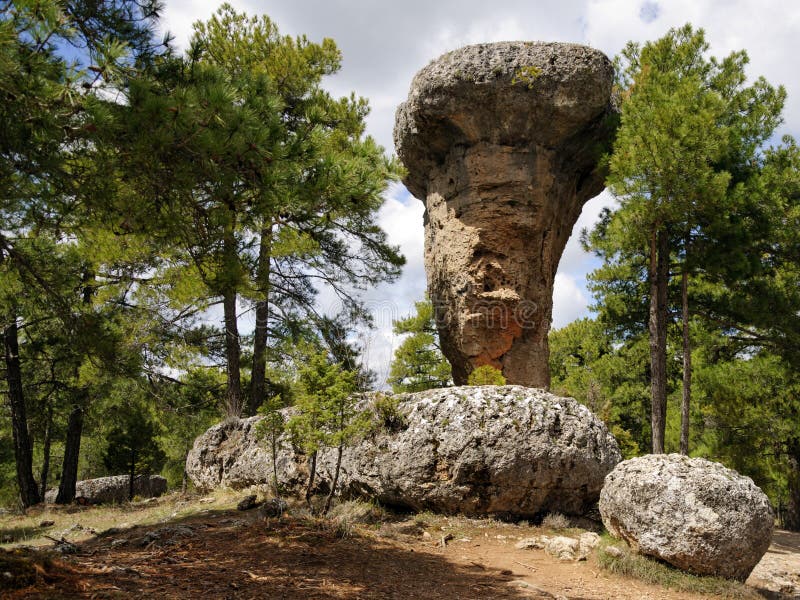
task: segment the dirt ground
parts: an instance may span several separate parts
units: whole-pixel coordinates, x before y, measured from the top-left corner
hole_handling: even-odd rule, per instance
[[[76,553],[57,558],[53,564],[40,566],[36,585],[4,594],[4,598],[64,598],[287,599],[489,599],[536,598],[669,600],[702,598],[707,596],[680,593],[601,571],[593,557],[583,562],[564,562],[545,554],[542,550],[518,550],[513,546],[518,539],[538,533],[537,528],[487,521],[439,518],[429,522],[411,517],[371,526],[343,527],[327,522],[296,518],[265,518],[256,511],[211,510],[183,519],[145,526],[135,526],[92,536],[76,545]],[[765,561],[774,567],[800,574],[800,535],[780,532]],[[754,572],[751,584],[760,586]]]

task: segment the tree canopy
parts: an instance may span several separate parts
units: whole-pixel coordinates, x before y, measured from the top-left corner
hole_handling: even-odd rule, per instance
[[[752,251],[783,235],[774,216],[767,218],[766,212],[786,215],[786,196],[775,185],[766,185],[776,153],[790,152],[794,142],[787,140],[787,149],[771,150],[763,147],[781,120],[785,91],[760,78],[747,86],[745,51],[735,52],[721,60],[709,56],[704,32],[687,25],[645,45],[628,44],[616,62],[621,97],[621,123],[609,162],[609,186],[619,201],[619,209],[608,211],[591,233],[584,235],[584,244],[605,262],[591,277],[598,310],[612,328],[635,335],[646,324],[650,348],[652,451],[663,452],[667,387],[667,338],[672,315],[683,315],[684,396],[687,407],[691,385],[691,344],[689,324],[693,313],[707,312],[708,302],[700,303],[700,295],[732,298],[724,289],[736,289],[742,281],[754,281],[769,271],[768,259]],[[674,285],[677,274],[681,275],[680,292]]]

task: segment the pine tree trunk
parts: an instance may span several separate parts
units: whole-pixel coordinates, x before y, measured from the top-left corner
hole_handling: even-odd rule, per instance
[[[62,475],[56,500],[56,504],[68,504],[75,500],[79,456],[83,421],[83,412],[82,407],[75,405],[69,416],[66,436],[62,471]]]
[[[184,454],[182,475],[181,488],[181,494],[184,495],[187,493],[188,485],[188,473],[186,468],[186,464],[189,452],[192,448],[187,448]]]
[[[790,442],[788,446],[789,458],[788,456],[789,471],[787,479],[788,481],[788,501],[783,525],[787,529],[794,531],[800,531],[800,439],[795,439]]]
[[[223,298],[225,333],[226,365],[227,373],[226,405],[225,407],[227,416],[232,417],[240,417],[242,413],[240,369],[240,358],[241,354],[237,315],[237,295],[235,291],[227,291]]]
[[[256,316],[253,347],[253,362],[251,374],[251,391],[248,414],[254,415],[265,400],[266,366],[266,352],[268,337],[270,261],[271,257],[272,225],[262,229],[260,244],[257,271],[257,287],[263,298],[256,303],[255,316]]]
[[[235,284],[228,283],[223,293],[223,298],[227,383],[225,406],[227,417],[242,417],[242,394],[240,374],[240,362],[241,352],[237,313],[237,294]],[[234,233],[234,227],[233,223],[226,228],[223,241],[226,269],[233,271],[238,263]],[[232,272],[227,274],[228,278],[232,276]]]
[[[133,501],[134,495],[135,472],[136,464],[136,453],[135,449],[131,449],[131,460],[129,470],[129,501]]]
[[[688,267],[684,266],[682,277],[682,297],[683,357],[682,407],[681,408],[681,428],[680,451],[682,455],[689,455],[689,427],[691,396],[692,364],[691,359],[691,346],[689,326],[688,271]]]
[[[52,434],[53,412],[52,404],[49,401],[47,407],[45,434],[43,444],[43,460],[40,481],[40,497],[43,501],[46,495],[49,473],[51,446]]]
[[[333,479],[330,491],[327,497],[323,512],[323,514],[327,514],[330,508],[338,482],[343,452],[343,446],[341,443],[337,449],[337,460]]]
[[[16,465],[17,479],[22,505],[27,508],[41,501],[36,482],[33,476],[32,445],[28,429],[26,409],[22,383],[21,366],[19,354],[18,335],[18,327],[15,315],[11,315],[3,331],[4,343],[4,353],[9,402],[12,426],[12,433]]]
[[[309,478],[305,494],[305,499],[307,504],[309,508],[313,514],[313,506],[311,502],[312,492],[315,480],[317,456],[317,452],[315,450],[310,457]]]
[[[666,232],[658,232],[655,228],[651,234],[649,268],[650,290],[649,325],[649,339],[651,366],[651,408],[652,450],[654,454],[664,453],[664,443],[666,419],[667,382],[666,363],[667,319],[667,298],[669,274],[669,241]]]

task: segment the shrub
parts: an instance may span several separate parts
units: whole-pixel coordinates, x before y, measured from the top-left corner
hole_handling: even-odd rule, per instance
[[[468,385],[472,386],[491,385],[506,385],[506,380],[502,374],[501,371],[490,365],[483,365],[473,370],[468,377]]]
[[[542,522],[542,527],[555,531],[558,531],[567,529],[571,526],[569,519],[562,514],[558,513],[549,513],[544,518]]]
[[[399,398],[382,393],[378,393],[374,396],[373,407],[378,427],[393,432],[401,430],[406,427],[406,421],[405,417],[399,409]]]

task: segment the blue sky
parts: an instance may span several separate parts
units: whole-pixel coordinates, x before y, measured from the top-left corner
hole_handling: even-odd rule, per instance
[[[352,91],[369,99],[372,111],[368,119],[368,132],[393,154],[392,133],[396,106],[405,99],[413,74],[433,59],[450,50],[472,43],[512,40],[564,41],[591,45],[613,58],[628,40],[644,41],[662,36],[669,29],[689,22],[706,30],[712,54],[720,57],[734,50],[747,49],[751,60],[747,74],[754,78],[763,74],[771,83],[785,85],[789,94],[782,133],[800,134],[800,81],[795,64],[800,54],[800,3],[792,0],[563,0],[554,3],[537,0],[406,0],[398,3],[375,0],[237,0],[230,2],[239,10],[252,14],[268,14],[285,34],[305,34],[314,42],[331,36],[344,54],[342,71],[324,83],[333,94],[347,95]],[[407,315],[424,293],[422,203],[410,196],[401,184],[390,187],[379,218],[393,243],[400,245],[409,262],[399,282],[370,290],[365,297],[375,316],[377,329],[361,334],[368,362],[381,379],[385,378],[392,354],[399,341],[391,333],[391,320]],[[591,298],[586,290],[586,275],[598,264],[580,249],[577,238],[581,228],[593,225],[601,209],[614,201],[606,192],[586,204],[561,261],[554,291],[554,326],[558,327],[587,314]],[[218,4],[185,0],[167,0],[163,26],[175,35],[178,46],[187,43],[193,21],[207,19]],[[319,299],[323,307],[334,302],[324,291]]]

